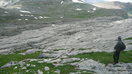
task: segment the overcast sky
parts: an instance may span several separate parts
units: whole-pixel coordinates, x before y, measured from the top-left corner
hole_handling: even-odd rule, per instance
[[[132,0],[84,0],[91,3],[92,3],[105,1],[114,1],[127,2],[132,2]]]

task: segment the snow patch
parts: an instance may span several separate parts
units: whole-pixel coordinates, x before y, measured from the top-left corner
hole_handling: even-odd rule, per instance
[[[39,19],[36,17],[34,17],[34,19]]]
[[[23,19],[18,19],[20,21]]]
[[[65,17],[61,17],[59,18],[63,18]]]
[[[72,2],[79,3],[84,3],[84,0],[72,0]]]
[[[60,4],[63,4],[65,2],[63,1],[62,0]]]
[[[27,21],[29,19],[24,19]]]
[[[45,17],[47,16],[43,17],[44,18],[52,18],[50,17]]]
[[[77,8],[74,10],[81,11],[83,9]]]
[[[98,10],[96,8],[96,7],[91,10],[95,11]]]
[[[47,16],[42,17],[44,16],[40,16],[38,17],[34,17],[34,19],[43,19],[52,18],[50,17],[45,17]],[[32,14],[32,16],[33,16],[33,15]]]
[[[39,16],[40,19],[43,19],[45,17]]]
[[[91,11],[86,11],[89,12]]]
[[[32,13],[30,11],[20,10],[20,12],[25,13]]]
[[[20,14],[20,16],[25,16],[22,14]]]

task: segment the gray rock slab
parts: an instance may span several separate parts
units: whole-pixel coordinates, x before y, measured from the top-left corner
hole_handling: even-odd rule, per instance
[[[91,19],[83,21],[76,22],[65,24],[53,26],[45,27],[40,29],[25,31],[18,35],[6,38],[0,39],[0,53],[3,53],[3,50],[8,50],[10,51],[16,49],[16,50],[28,48],[50,50],[58,48],[65,48],[69,49],[76,48],[90,48],[105,51],[112,51],[114,46],[116,43],[116,41],[115,41],[118,36],[122,36],[123,39],[130,37],[132,37],[132,25],[131,27],[132,20],[131,18],[127,19],[117,20],[112,21],[111,19],[117,19],[117,17],[104,17],[106,18]],[[127,50],[131,50],[132,46],[127,44],[130,43],[126,40],[123,40],[124,42],[127,46]],[[92,49],[91,51],[93,51]]]

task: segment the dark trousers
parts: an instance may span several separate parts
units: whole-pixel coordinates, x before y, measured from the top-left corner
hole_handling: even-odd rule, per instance
[[[114,60],[114,64],[117,64],[119,59],[120,53],[120,51],[115,51],[113,56]]]

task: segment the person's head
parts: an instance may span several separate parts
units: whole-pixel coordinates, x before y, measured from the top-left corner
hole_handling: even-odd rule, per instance
[[[121,41],[121,36],[118,36],[118,41]]]

